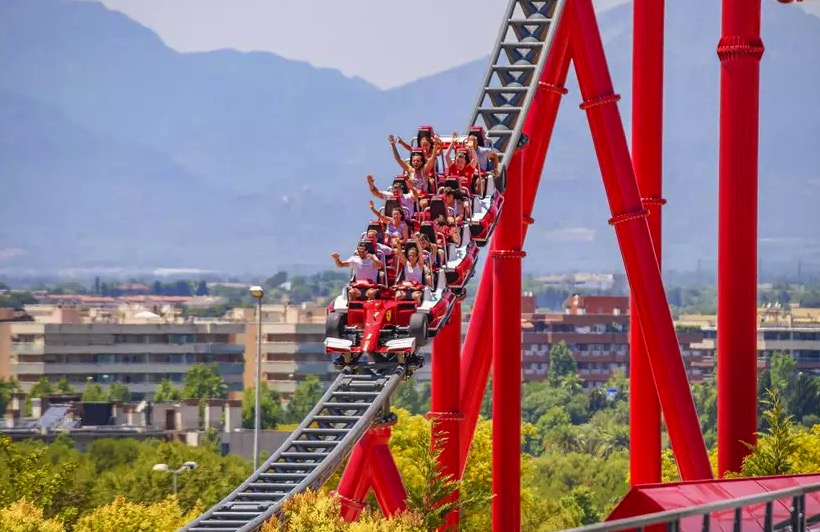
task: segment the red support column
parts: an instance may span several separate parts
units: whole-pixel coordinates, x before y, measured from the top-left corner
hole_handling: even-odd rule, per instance
[[[371,463],[370,470],[375,496],[384,515],[390,517],[406,509],[407,493],[391,452],[388,445],[391,434],[392,423],[375,427],[369,431],[373,439],[373,443],[370,449],[370,457]]]
[[[525,254],[521,251],[522,237],[522,171],[523,167],[522,152],[517,152],[508,164],[504,211],[496,231],[497,247],[489,252],[493,262],[493,420],[493,468],[492,472],[493,488],[493,531],[498,532],[514,532],[520,529],[520,452],[522,355],[521,348],[521,260]]]
[[[632,119],[632,160],[644,207],[648,212],[648,222],[657,260],[660,267],[662,252],[662,187],[663,89],[664,15],[664,0],[634,0],[633,15],[633,84]],[[661,482],[661,418],[660,405],[641,329],[637,306],[632,298],[630,305],[630,484],[635,485]]]
[[[372,429],[365,434],[354,448],[342,475],[335,494],[340,499],[342,507],[342,517],[349,522],[356,520],[364,507],[364,501],[372,484],[371,472],[367,462],[374,441]]]
[[[573,23],[572,40],[572,53],[584,102],[581,107],[586,110],[612,215],[610,223],[614,225],[632,295],[640,315],[647,317],[641,324],[653,374],[681,475],[684,480],[712,479],[712,473],[669,308],[642,203],[617,105],[618,96],[614,93],[591,0],[571,0],[566,4]]]
[[[454,306],[448,323],[433,340],[432,366],[431,370],[432,384],[431,411],[427,417],[432,420],[431,444],[434,449],[440,449],[439,464],[441,474],[457,481],[461,477],[460,458],[460,426],[464,416],[460,411],[460,389],[461,303],[457,302]],[[460,510],[456,509],[447,516],[446,529],[458,529],[460,521]],[[459,495],[456,490],[449,499],[457,500]]]
[[[717,376],[718,396],[718,468],[721,475],[729,471],[738,472],[749,450],[744,443],[755,445],[757,425],[757,353],[756,349],[757,313],[757,219],[759,103],[759,65],[764,49],[760,34],[761,0],[722,0],[722,34],[717,50],[721,65],[719,187],[718,236]]]
[[[522,235],[526,235],[528,224],[532,222],[531,216],[546,155],[562,95],[567,92],[564,86],[568,72],[570,59],[569,50],[568,24],[559,24],[535,99],[528,115],[524,130],[530,136],[529,144],[524,148],[527,153],[524,171],[523,211],[525,224]],[[461,409],[465,416],[461,431],[461,471],[464,469],[479,415],[484,392],[490,371],[491,360],[492,330],[488,316],[491,311],[492,292],[493,260],[487,259],[475,300],[462,353],[461,390]],[[491,240],[491,250],[495,249],[496,237]]]

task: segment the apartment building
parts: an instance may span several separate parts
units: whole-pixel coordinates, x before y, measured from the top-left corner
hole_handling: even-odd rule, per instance
[[[522,301],[523,355],[523,381],[539,381],[545,378],[549,365],[549,352],[553,345],[564,340],[572,351],[578,367],[579,376],[584,382],[585,388],[600,387],[611,378],[615,371],[622,370],[628,374],[629,354],[629,329],[630,323],[629,298],[625,296],[605,296],[575,295],[570,298],[564,313],[536,313],[534,297],[525,294]],[[702,340],[702,333],[695,330],[677,332],[685,362],[701,354],[694,346]],[[690,380],[702,379],[701,368],[687,364]]]
[[[820,309],[793,307],[783,307],[779,305],[768,305],[758,309],[757,353],[758,357],[758,371],[762,371],[768,367],[771,356],[776,352],[787,352],[795,358],[797,370],[820,376]],[[714,375],[717,334],[717,317],[713,315],[681,316],[681,322],[691,327],[700,327],[703,332],[703,340],[692,346],[702,355],[692,360],[692,366],[701,370],[703,376]]]
[[[289,400],[299,382],[309,375],[315,375],[326,385],[334,379],[338,373],[332,363],[332,357],[326,354],[324,345],[326,308],[312,303],[304,303],[299,305],[278,304],[262,306],[262,380],[268,384],[269,388],[279,391],[285,400]],[[244,381],[246,388],[255,386],[257,342],[256,309],[235,309],[232,318],[247,323],[244,348],[246,364],[244,374]]]
[[[89,383],[101,383],[105,388],[113,382],[126,383],[135,398],[142,398],[153,393],[158,383],[166,378],[180,386],[188,370],[196,363],[214,363],[231,391],[241,391],[243,384],[244,323],[221,320],[183,320],[171,309],[154,308],[150,310],[129,305],[117,308],[68,307],[57,305],[32,305],[25,308],[31,321],[0,321],[0,378],[16,377],[25,391],[44,376],[52,383],[64,378],[80,392]]]

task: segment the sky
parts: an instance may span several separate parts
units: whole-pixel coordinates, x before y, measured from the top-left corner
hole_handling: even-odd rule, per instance
[[[315,66],[334,68],[349,76],[358,76],[381,88],[394,87],[486,56],[492,50],[507,0],[415,0],[411,2],[384,0],[347,0],[343,2],[327,0],[299,1],[271,0],[98,0],[110,8],[121,12],[155,31],[171,48],[184,52],[231,48],[243,51],[269,51],[289,59],[308,61]],[[808,0],[785,8],[799,7],[820,17],[820,0]],[[597,10],[605,10],[630,0],[593,0]]]

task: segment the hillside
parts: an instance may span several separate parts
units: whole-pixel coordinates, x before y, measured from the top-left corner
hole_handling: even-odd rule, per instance
[[[384,138],[388,132],[409,134],[420,123],[434,123],[442,133],[464,125],[487,63],[481,60],[386,92],[335,71],[265,53],[218,52],[181,54],[169,49],[148,29],[96,3],[53,0],[0,0],[0,178],[5,192],[0,197],[0,269],[13,270],[103,266],[132,268],[181,267],[260,272],[297,264],[312,268],[330,265],[329,252],[350,248],[367,215],[364,175],[370,171],[384,180],[396,170]],[[768,2],[764,6],[761,121],[761,254],[768,260],[820,262],[820,239],[813,230],[820,220],[815,206],[820,199],[820,155],[814,147],[820,135],[820,108],[805,105],[820,89],[820,58],[820,19]],[[670,3],[667,8],[666,179],[665,262],[669,268],[692,268],[698,259],[715,259],[717,185],[718,65],[715,49],[719,27],[719,5]],[[528,242],[527,267],[538,270],[618,268],[620,264],[584,114],[578,110],[578,92],[573,78],[560,114]],[[603,14],[601,25],[626,124],[630,120],[631,8],[623,6]]]

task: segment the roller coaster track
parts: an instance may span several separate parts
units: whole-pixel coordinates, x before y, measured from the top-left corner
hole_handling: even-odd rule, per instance
[[[178,532],[250,532],[258,529],[264,522],[280,512],[285,501],[290,497],[305,490],[321,486],[341,464],[367,430],[388,415],[390,397],[404,374],[403,368],[394,366],[386,369],[368,369],[358,373],[346,367],[306,419],[271,457],[241,485],[223,500]],[[500,154],[499,174],[516,149],[524,144],[523,125],[538,86],[566,0],[510,0],[488,67],[468,126],[483,126],[492,145]]]
[[[345,459],[367,430],[388,415],[390,398],[404,375],[404,369],[399,366],[381,368],[369,368],[356,371],[349,368],[343,370],[307,417],[275,453],[239,487],[217,504],[180,530],[190,532],[249,532],[257,529],[266,521],[281,511],[284,502],[293,495],[308,489],[316,489],[324,484]]]

